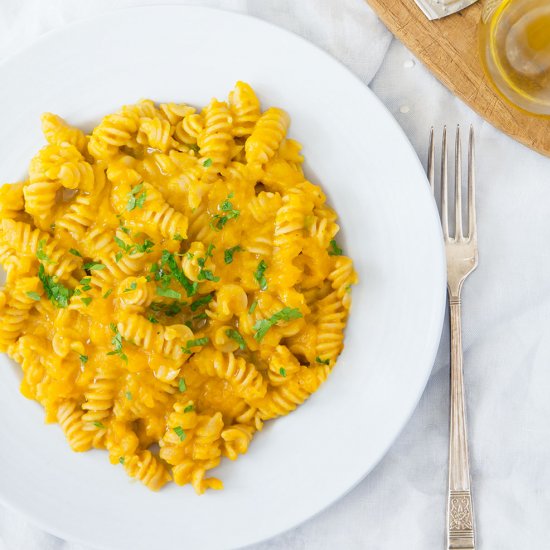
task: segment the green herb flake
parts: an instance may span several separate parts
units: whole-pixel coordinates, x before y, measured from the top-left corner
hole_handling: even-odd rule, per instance
[[[100,422],[97,421],[93,422],[93,424],[96,428],[101,429],[105,429],[105,426]]]
[[[194,347],[198,347],[206,345],[209,341],[209,337],[204,337],[196,339],[186,341],[186,346],[182,348],[183,353],[188,354],[193,353],[189,350]]]
[[[270,328],[280,321],[291,321],[302,317],[302,313],[296,308],[286,307],[273,315],[268,319],[259,320],[254,324],[253,328],[256,332],[253,337],[258,341],[261,341]]]
[[[178,384],[178,388],[181,393],[185,392],[187,389],[187,387],[184,378],[180,378]]]
[[[246,343],[243,337],[242,336],[237,330],[233,329],[229,329],[227,330],[226,331],[226,335],[237,342],[239,346],[240,349],[242,350],[246,349]]]
[[[229,248],[224,251],[224,260],[226,264],[231,264],[233,261],[233,257],[235,252],[243,251],[243,250],[240,245],[236,245],[236,246]]]
[[[110,323],[110,328],[114,335],[111,340],[111,344],[114,346],[114,350],[106,354],[109,355],[118,355],[123,361],[127,363],[128,359],[125,353],[123,353],[122,338],[121,334],[119,332],[117,327],[114,323]]]
[[[102,299],[107,299],[113,291],[112,287],[111,289],[109,289],[104,293],[102,297],[104,298]]]
[[[248,312],[249,314],[253,314],[258,304],[257,300],[254,300],[251,305]]]
[[[118,251],[115,255],[115,262],[118,263],[122,259],[123,255],[124,254],[120,251]]]
[[[37,292],[31,291],[26,292],[26,294],[28,297],[35,301],[40,301],[41,297],[40,296]]]
[[[87,307],[91,303],[92,299],[91,297],[85,297],[81,298],[82,303],[84,303]]]
[[[178,300],[181,299],[181,294],[173,289],[169,288],[156,287],[156,294],[160,296],[176,299]]]
[[[254,274],[254,277],[259,284],[261,290],[267,290],[267,280],[264,274],[268,266],[267,265],[264,260],[261,260],[258,265],[257,269]]]
[[[77,250],[73,248],[70,248],[69,251],[72,255],[79,257],[82,257],[81,253]]]
[[[173,237],[174,240],[179,241],[183,241],[183,237],[178,233],[176,233]]]
[[[128,244],[117,236],[114,236],[114,240],[117,245],[123,250],[126,252],[127,252],[131,249],[131,245]]]
[[[80,360],[82,364],[86,364],[88,360],[89,359],[87,355],[79,355]]]
[[[194,410],[194,406],[195,405],[191,404],[185,407],[183,412],[186,413],[192,412]]]
[[[57,262],[52,261],[46,253],[44,249],[46,243],[46,239],[42,239],[38,242],[38,246],[36,254],[37,259],[44,262],[48,264],[54,264]]]
[[[279,370],[279,374],[280,372],[281,376],[286,377],[287,373],[286,375],[286,369],[282,367]]]
[[[330,256],[339,256],[343,254],[343,250],[339,247],[338,246],[335,240],[334,239],[330,241],[329,251],[328,252]]]
[[[323,365],[329,365],[330,363],[330,359],[323,359],[319,357],[316,357],[316,362]]]
[[[137,282],[135,281],[133,281],[128,288],[124,289],[123,293],[134,291],[132,290],[136,290],[137,286]]]
[[[160,263],[161,267],[167,266],[174,277],[181,285],[185,290],[188,297],[192,296],[197,293],[198,283],[190,281],[183,272],[183,271],[179,266],[175,258],[174,254],[167,250],[163,250]],[[157,273],[160,273],[160,267]],[[163,273],[161,275],[162,278]]]
[[[181,426],[177,426],[173,428],[173,430],[176,434],[179,437],[180,441],[184,441],[186,437],[186,434]]]
[[[128,195],[128,201],[126,207],[126,211],[132,211],[137,207],[142,208],[146,199],[146,191],[140,192],[144,186],[142,182],[131,189],[130,193]]]
[[[47,297],[58,307],[63,308],[67,307],[72,293],[71,289],[67,288],[61,283],[57,282],[55,278],[46,274],[43,264],[39,264],[38,276],[42,284]]]
[[[185,144],[189,149],[195,151],[195,152],[199,152],[199,146],[196,144]]]
[[[124,465],[125,461],[125,457],[120,457],[119,459],[119,463],[122,465]]]
[[[208,294],[196,300],[190,305],[190,309],[194,312],[201,307],[201,306],[206,305],[213,299],[213,295],[212,294]]]
[[[92,271],[97,270],[101,270],[105,269],[105,265],[101,263],[97,263],[91,262],[83,265],[83,269],[86,270]]]
[[[224,213],[222,214],[217,214],[213,216],[210,225],[213,229],[219,231],[223,229],[223,228],[229,220],[238,218],[240,214],[240,210],[234,209],[233,205],[229,199],[233,197],[233,193],[230,193],[226,199],[217,207]]]
[[[211,166],[212,166],[213,162],[211,158],[204,159],[203,166],[207,168]]]
[[[149,240],[145,240],[142,244],[136,244],[132,246],[129,252],[129,255],[133,255],[137,253],[151,253],[153,247],[155,243],[154,242]]]
[[[159,323],[158,319],[152,315],[150,315],[146,318],[152,323],[155,324]]]
[[[127,400],[132,400],[132,396],[131,392],[127,391],[126,393],[125,391],[125,396]]]

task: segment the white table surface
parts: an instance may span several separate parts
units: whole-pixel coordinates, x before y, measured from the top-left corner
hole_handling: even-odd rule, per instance
[[[473,123],[478,135],[478,211],[480,266],[465,285],[463,318],[466,390],[469,415],[471,462],[478,533],[478,550],[535,550],[549,548],[550,486],[550,162],[498,132],[447,91],[399,42],[392,38],[362,0],[215,0],[203,2],[108,0],[0,0],[0,60],[45,32],[86,16],[132,5],[181,3],[217,6],[258,16],[295,31],[332,53],[363,79],[382,100],[403,127],[421,158],[425,158],[429,127]],[[256,550],[286,549],[291,550],[419,550],[443,548],[444,540],[448,429],[448,322],[430,382],[415,414],[383,461],[355,490],[317,517],[295,530],[252,548]],[[91,550],[44,533],[13,512],[0,506],[0,550]]]

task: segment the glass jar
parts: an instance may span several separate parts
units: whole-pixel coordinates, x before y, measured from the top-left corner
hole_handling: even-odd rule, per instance
[[[481,58],[488,76],[490,80],[501,95],[519,108],[538,115],[550,116],[550,0],[504,0],[500,2],[493,0],[487,0],[480,32]]]

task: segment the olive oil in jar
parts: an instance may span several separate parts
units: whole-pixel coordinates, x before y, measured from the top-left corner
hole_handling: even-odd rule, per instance
[[[501,94],[517,106],[529,112],[541,115],[550,115],[550,0],[504,0],[489,12],[481,26],[481,56],[490,79]]]

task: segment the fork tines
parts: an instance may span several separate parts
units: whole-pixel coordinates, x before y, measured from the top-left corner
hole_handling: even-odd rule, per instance
[[[460,126],[457,125],[455,147],[455,229],[454,236],[450,238],[449,227],[448,194],[448,167],[447,144],[447,126],[443,128],[441,163],[441,219],[443,232],[445,240],[468,241],[476,238],[475,186],[475,168],[474,135],[473,126],[470,126],[468,152],[468,235],[464,236],[463,229],[462,202],[462,156]],[[434,193],[435,183],[435,154],[434,129],[432,126],[430,135],[427,173],[432,193]]]

